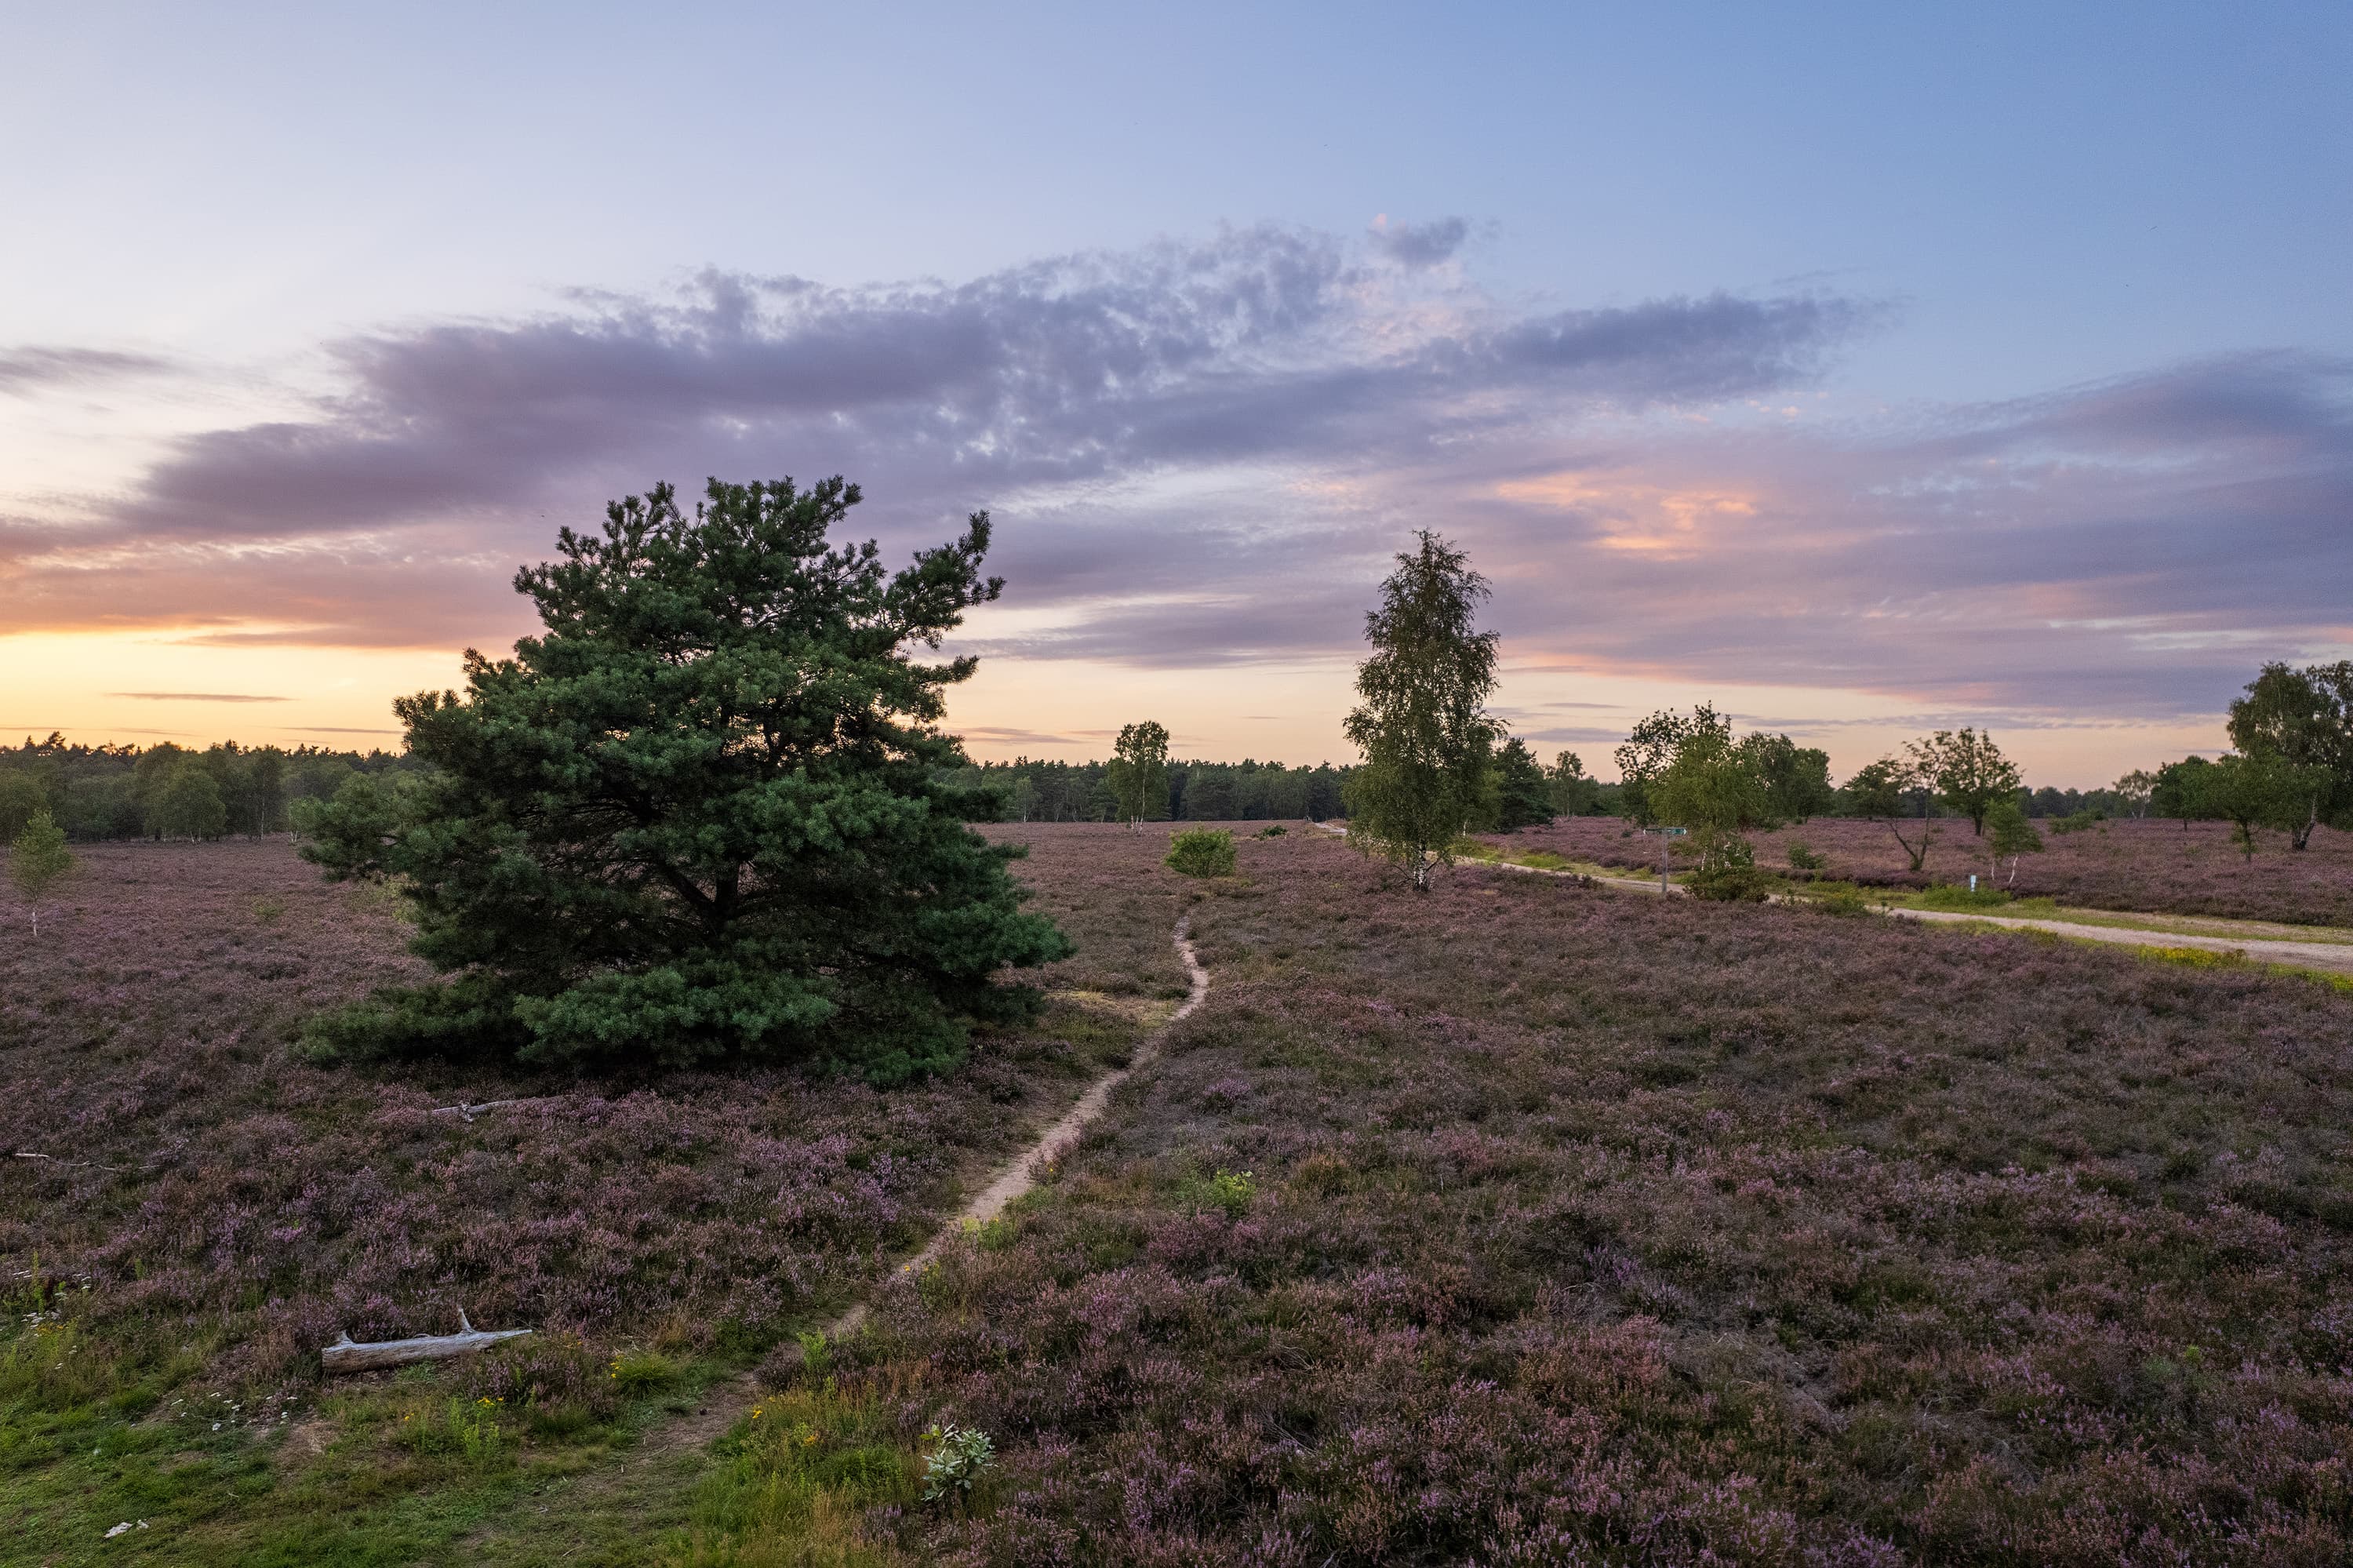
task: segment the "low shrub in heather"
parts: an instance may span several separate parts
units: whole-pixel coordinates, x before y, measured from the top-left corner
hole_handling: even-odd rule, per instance
[[[2258,853],[2243,857],[2225,823],[2126,820],[2089,821],[2081,830],[2048,838],[2045,853],[2023,857],[2005,888],[2021,897],[2046,896],[2080,907],[2353,927],[2353,832],[2317,829],[2306,852],[2292,852],[2285,833],[2258,832]],[[1803,846],[1807,857],[1789,861],[1796,868],[1871,886],[1920,888],[1990,874],[1988,841],[1973,835],[1967,819],[1940,819],[1923,871],[1915,874],[1884,823],[1820,818],[1776,832],[1753,835],[1760,863],[1774,863]],[[1655,874],[1657,846],[1614,818],[1560,818],[1549,825],[1486,838],[1514,852],[1547,851],[1570,859]],[[1906,822],[1906,835],[1916,837],[1921,824]],[[2012,870],[2006,856],[2000,868],[2007,880]]]
[[[1294,841],[1195,906],[1195,934],[1216,986],[1149,1072],[992,1237],[887,1293],[871,1326],[792,1396],[857,1399],[866,1442],[913,1461],[925,1429],[952,1423],[995,1437],[991,1492],[965,1511],[907,1500],[903,1470],[864,1506],[865,1539],[931,1561],[970,1564],[1257,1563],[2335,1563],[2353,1556],[2353,1012],[2335,991],[2245,968],[2185,969],[2049,939],[1580,889],[1551,880],[1467,870],[1412,903],[1335,845]],[[1249,1194],[1218,1202],[1221,1173],[1244,1173]]]
[[[1224,830],[1195,829],[1174,833],[1165,863],[1180,874],[1198,878],[1210,878],[1234,874],[1236,859],[1232,832]]]

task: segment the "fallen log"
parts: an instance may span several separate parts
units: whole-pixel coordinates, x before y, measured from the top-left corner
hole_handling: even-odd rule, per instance
[[[388,1341],[354,1342],[346,1332],[322,1351],[322,1371],[329,1373],[360,1372],[477,1352],[496,1343],[532,1333],[528,1329],[484,1331],[474,1329],[462,1308],[459,1312],[460,1333],[443,1336],[421,1336]]]
[[[547,1096],[432,1107],[428,1115],[458,1115],[470,1123],[480,1113],[493,1109],[529,1107],[559,1103],[563,1096]]]

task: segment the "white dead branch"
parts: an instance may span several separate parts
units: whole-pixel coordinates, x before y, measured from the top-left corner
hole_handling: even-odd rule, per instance
[[[359,1372],[476,1352],[496,1343],[532,1333],[528,1329],[484,1331],[474,1329],[462,1308],[459,1312],[460,1333],[444,1336],[423,1336],[387,1341],[354,1342],[347,1333],[322,1351],[322,1370],[328,1373]]]
[[[428,1115],[455,1115],[470,1123],[480,1113],[495,1109],[558,1104],[564,1097],[551,1096],[501,1100],[470,1104],[462,1103],[448,1107],[433,1107]]]

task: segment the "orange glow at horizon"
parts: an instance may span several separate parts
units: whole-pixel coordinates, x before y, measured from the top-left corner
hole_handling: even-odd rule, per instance
[[[394,696],[463,684],[457,651],[194,644],[166,632],[26,633],[0,639],[0,740],[61,732],[69,742],[208,745],[216,742],[398,749],[402,736],[389,706]],[[1139,667],[1093,660],[1044,660],[987,657],[973,680],[951,692],[947,725],[976,759],[1090,760],[1106,756],[1120,723],[1151,716],[1169,726],[1178,758],[1310,764],[1354,760],[1339,726],[1353,699],[1354,656],[1209,668]],[[1612,745],[1642,713],[1708,699],[1735,713],[1793,715],[1771,726],[1830,752],[1839,776],[1894,748],[1920,728],[1905,699],[1873,693],[1697,682],[1668,673],[1609,671],[1532,651],[1507,662],[1495,705],[1547,762],[1558,749],[1577,750],[1590,773],[1613,777]],[[2002,746],[2034,781],[2088,787],[2172,757],[2222,748],[2219,724],[2087,724],[1996,729]]]

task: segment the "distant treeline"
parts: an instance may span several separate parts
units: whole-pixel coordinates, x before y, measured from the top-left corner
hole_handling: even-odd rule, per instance
[[[1167,765],[1167,797],[1148,806],[1146,818],[1156,821],[1228,821],[1324,819],[1342,815],[1341,787],[1351,769],[1325,764],[1293,767],[1246,758],[1240,764],[1174,760]],[[1000,820],[1011,821],[1104,821],[1117,820],[1117,803],[1106,778],[1108,762],[1071,763],[1018,758],[1009,763],[981,763],[963,770],[955,782],[987,789],[1000,801]]]
[[[69,836],[79,841],[133,838],[216,839],[234,834],[255,836],[289,830],[295,800],[330,797],[353,777],[406,768],[406,759],[385,751],[337,751],[313,747],[244,747],[227,741],[199,752],[167,742],[152,747],[69,744],[54,732],[47,740],[0,747],[0,838],[12,837],[26,819],[45,810]]]
[[[1325,820],[1345,815],[1340,789],[1354,768],[1327,763],[1298,767],[1246,759],[1237,764],[1194,760],[1169,763],[1167,800],[1148,814],[1155,821],[1208,821]],[[963,770],[957,782],[987,788],[1001,802],[1000,820],[1010,821],[1106,821],[1117,820],[1117,805],[1106,779],[1108,761],[1066,762],[1019,758],[1008,763],[981,763]],[[1558,816],[1621,814],[1621,786],[1587,778],[1574,755],[1566,753],[1542,772],[1550,811]],[[2137,801],[2112,789],[2044,789],[2020,791],[2019,801],[2031,818],[2124,817],[2146,809],[2146,798]],[[1818,802],[1804,815],[1851,815],[1851,804],[1844,790],[1830,791],[1825,779]],[[1936,810],[1926,791],[1914,791],[1912,810]]]
[[[0,749],[0,842],[43,809],[76,841],[142,838],[208,839],[289,831],[294,801],[330,798],[351,778],[415,766],[398,753],[217,743],[200,752],[167,742],[152,747],[69,744],[56,736]],[[1246,758],[1239,764],[1195,760],[1169,763],[1167,798],[1149,813],[1155,821],[1325,820],[1345,815],[1341,790],[1353,768],[1324,763],[1293,767]],[[1104,763],[1019,759],[962,768],[956,782],[983,787],[999,802],[999,819],[1009,821],[1108,821],[1118,817]],[[1625,807],[1620,786],[1585,777],[1574,755],[1565,753],[1542,773],[1545,801],[1553,815],[1617,815]],[[2147,803],[2107,789],[2062,790],[2047,787],[2019,795],[2028,814],[2034,817],[2125,816],[2147,810]],[[1829,792],[1826,779],[1810,814],[1848,815],[1845,790]]]

